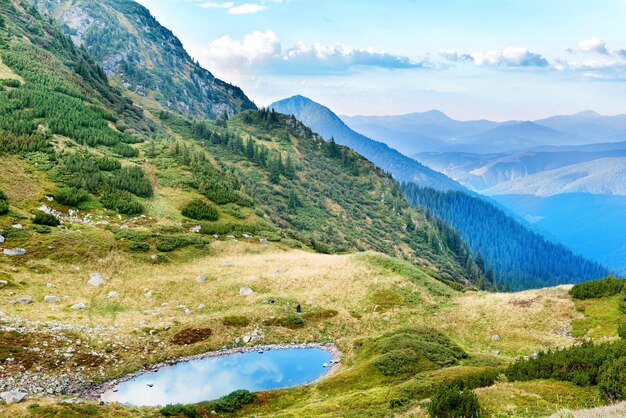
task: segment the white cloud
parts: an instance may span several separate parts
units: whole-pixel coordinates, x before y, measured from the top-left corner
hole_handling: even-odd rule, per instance
[[[211,64],[222,68],[231,68],[251,65],[270,58],[280,56],[281,47],[277,37],[273,32],[268,30],[267,32],[255,31],[245,36],[243,41],[236,40],[227,35],[215,40],[204,50],[200,54],[200,59],[206,61]]]
[[[322,73],[338,73],[350,71],[358,67],[371,67],[393,69],[430,68],[434,66],[425,60],[416,62],[407,57],[368,49],[354,48],[343,44],[325,45],[319,43],[307,44],[300,42],[296,43],[293,47],[283,50],[280,42],[275,34],[269,30],[264,32],[255,31],[245,36],[242,41],[236,40],[227,35],[213,41],[200,53],[198,58],[209,68],[243,69],[252,66],[278,73],[311,74]]]
[[[602,54],[608,54],[608,50],[607,50],[605,42],[597,37],[594,37],[589,39],[581,41],[578,44],[580,51],[585,52],[596,52]]]
[[[262,5],[246,3],[241,5],[229,8],[229,14],[251,14],[260,12],[266,10],[266,7]]]
[[[218,3],[212,2],[205,2],[200,4],[200,7],[205,8],[222,8],[227,9],[231,8],[235,6],[235,3],[233,2]]]
[[[443,50],[438,54],[450,62],[465,63],[472,63],[478,66],[509,67],[546,67],[550,64],[541,54],[530,52],[527,48],[509,47],[501,51],[497,50],[492,50],[485,52],[475,52],[471,54],[460,53],[454,50]]]
[[[509,47],[501,51],[493,50],[485,52],[474,52],[471,56],[475,64],[481,66],[525,67],[545,67],[549,65],[547,60],[542,55],[531,52],[526,48]]]

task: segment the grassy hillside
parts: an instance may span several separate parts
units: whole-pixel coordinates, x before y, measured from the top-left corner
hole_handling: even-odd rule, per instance
[[[157,106],[140,108],[124,97],[129,91],[112,87],[102,70],[49,20],[26,2],[0,0],[0,167],[0,247],[0,391],[19,388],[30,395],[26,402],[0,406],[0,415],[34,417],[164,416],[158,408],[136,408],[70,399],[92,386],[167,359],[243,345],[242,336],[256,336],[252,343],[333,342],[343,353],[340,367],[320,381],[307,386],[258,394],[252,403],[223,416],[422,416],[451,380],[475,391],[484,410],[513,415],[546,415],[562,408],[590,407],[604,404],[595,387],[543,376],[529,381],[508,380],[507,365],[518,356],[529,356],[542,349],[566,346],[613,328],[595,305],[608,299],[575,301],[561,288],[510,294],[486,293],[475,288],[490,286],[455,230],[409,206],[393,179],[353,151],[324,140],[291,117],[264,110],[251,110],[215,121],[193,121]],[[185,408],[193,416],[210,416],[215,402]],[[251,288],[252,294],[241,295],[241,288]],[[299,303],[303,314],[294,313]]]

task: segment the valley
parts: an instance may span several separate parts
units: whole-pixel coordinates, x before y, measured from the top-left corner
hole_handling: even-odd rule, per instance
[[[150,9],[131,0],[0,0],[0,393],[0,416],[26,418],[139,417],[544,417],[580,417],[624,412],[626,356],[626,281],[610,274],[623,271],[621,177],[622,147],[608,140],[624,134],[623,118],[589,113],[532,121],[456,121],[437,111],[391,117],[339,117],[330,109],[299,94],[260,108],[238,87],[215,76],[186,51],[175,33],[161,25]],[[284,52],[277,44],[253,43],[274,34],[257,32],[240,42],[225,35],[206,50],[245,53],[234,61],[238,70],[252,63],[261,67]],[[363,66],[390,61],[398,68],[420,66],[389,54],[346,48],[334,54],[316,44],[315,53]],[[181,2],[175,5],[224,13],[224,20],[246,18],[288,1],[257,4]],[[541,175],[558,184],[543,194],[532,188],[515,195],[526,178],[536,188]],[[587,183],[571,185],[570,165],[588,174]],[[299,50],[288,49],[282,61],[298,60],[307,47],[299,44]],[[265,46],[273,56],[255,56]]]

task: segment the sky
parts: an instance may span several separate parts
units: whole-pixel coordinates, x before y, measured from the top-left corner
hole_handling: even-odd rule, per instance
[[[216,76],[239,86],[259,107],[296,94],[302,94],[329,107],[338,114],[392,115],[438,109],[458,119],[531,120],[557,114],[569,114],[587,110],[608,114],[626,114],[626,0],[254,0],[232,1],[182,0],[139,0],[165,26],[180,38],[189,53]]]

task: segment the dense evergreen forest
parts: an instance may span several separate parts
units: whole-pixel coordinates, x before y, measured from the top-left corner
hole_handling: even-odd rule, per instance
[[[404,183],[401,188],[411,203],[431,214],[442,219],[457,229],[479,260],[479,265],[485,265],[489,276],[493,278],[500,290],[516,290],[552,286],[559,284],[574,283],[606,276],[609,272],[603,267],[573,253],[565,247],[551,242],[521,225],[492,204],[460,192],[442,192],[427,188],[423,188],[411,183]]]

